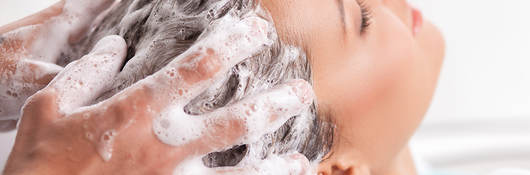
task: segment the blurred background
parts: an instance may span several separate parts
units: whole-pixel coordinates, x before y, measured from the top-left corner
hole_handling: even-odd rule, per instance
[[[424,122],[410,143],[413,151],[423,163],[419,163],[420,171],[425,162],[431,167],[451,172],[482,174],[503,168],[518,168],[530,170],[530,18],[530,0],[485,1],[481,0],[410,0],[414,5],[422,10],[425,17],[437,25],[445,35],[447,52],[438,87],[431,107]],[[0,26],[38,11],[58,1],[56,0],[1,0],[0,5]],[[0,173],[12,146],[15,132],[0,133]]]

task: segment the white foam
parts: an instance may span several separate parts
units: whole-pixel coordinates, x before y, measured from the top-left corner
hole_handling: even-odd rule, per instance
[[[201,36],[197,43],[179,57],[181,59],[197,51],[207,52],[204,48],[212,48],[220,58],[225,59],[223,67],[231,67],[242,60],[235,58],[249,58],[255,54],[264,47],[272,45],[273,41],[268,31],[273,31],[273,26],[269,23],[255,14],[247,16],[243,19],[237,17],[234,13],[230,12],[214,23],[212,28],[208,28],[206,32],[208,35]],[[203,133],[204,128],[201,128],[204,124],[200,117],[189,116],[183,112],[183,108],[189,101],[178,100],[183,99],[191,100],[194,97],[188,96],[191,94],[199,94],[208,88],[216,80],[209,80],[197,83],[198,86],[187,90],[176,90],[162,98],[170,97],[174,99],[174,104],[172,104],[154,120],[153,125],[154,132],[163,143],[176,146],[181,145],[189,141],[200,137]],[[174,65],[179,59],[175,59],[169,66],[164,68],[160,71],[167,77],[162,81],[154,79],[146,79],[141,81],[150,83],[157,92],[167,92],[166,87],[158,88],[161,86],[169,86],[167,80],[173,80],[178,79],[175,67],[188,67],[192,68],[197,66],[197,62],[188,62],[184,64]],[[220,76],[226,76],[225,72],[217,75]],[[222,78],[216,77],[212,79],[220,79]],[[184,84],[184,82],[180,82],[177,84]]]
[[[247,31],[266,30],[274,31],[273,25],[265,20],[260,18],[254,13],[249,14],[242,19],[233,14],[230,13],[212,24],[213,28],[208,28],[205,35],[201,36],[196,44],[176,60],[181,59],[192,51],[196,51],[200,48],[213,48],[217,51],[221,51],[220,57],[228,60],[223,62],[230,65],[235,65],[234,60],[229,60],[235,57],[249,58],[255,54],[264,47],[272,45],[277,36],[264,31],[250,33]],[[254,99],[248,99],[245,106],[235,107],[228,109],[235,114],[244,114],[235,119],[246,121],[245,125],[248,126],[246,136],[238,142],[246,144],[256,142],[265,134],[273,132],[287,120],[289,116],[293,116],[302,113],[312,101],[311,93],[305,92],[297,92],[305,89],[296,89],[289,86],[283,86],[267,92],[266,98]],[[166,144],[179,146],[199,138],[205,134],[206,127],[220,121],[227,111],[220,110],[200,116],[190,116],[183,111],[183,107],[190,101],[178,101],[172,104],[153,120],[153,130],[159,140]],[[254,166],[252,174],[288,174],[301,171],[302,165],[294,161],[288,161],[283,157],[276,155],[270,155],[268,160],[262,160],[257,152],[245,157],[245,162],[237,166]],[[204,166],[201,158],[203,154],[196,157],[192,157],[181,164],[175,170],[175,174],[213,174],[215,170]],[[192,100],[191,94],[199,94],[205,90],[213,83],[220,83],[212,80],[198,83],[200,86],[184,93],[178,90],[168,95],[174,99],[184,98]],[[187,66],[192,67],[196,66],[197,62],[192,62],[185,65],[171,65],[161,70],[169,80],[178,79],[175,67]],[[150,78],[141,81],[153,81],[144,84],[150,84],[155,91],[162,92],[168,92],[160,86],[166,86],[170,82],[154,80]],[[299,48],[292,47],[282,54],[293,59],[297,59],[299,55]],[[230,41],[230,37],[235,33],[240,33],[245,35],[235,36],[239,39],[232,42],[219,42],[223,41]],[[276,121],[269,118],[271,110],[278,115]],[[282,107],[271,103],[272,99],[282,101]],[[262,48],[255,46],[262,44]],[[301,97],[300,93],[307,93]],[[222,79],[215,76],[213,79]],[[225,73],[218,76],[226,76]],[[241,73],[242,77],[246,75]]]
[[[16,69],[14,72],[6,74],[1,76],[0,83],[0,121],[5,119],[12,120],[20,118],[20,110],[25,100],[31,95],[37,91],[45,86],[45,85],[32,82],[40,79],[47,75],[53,74],[59,72],[62,68],[62,67],[52,64],[30,60],[24,59],[26,60],[19,61],[16,65]]]
[[[51,64],[30,60],[33,55],[28,55],[25,42],[30,38],[31,31],[35,30],[35,26],[27,26],[2,35],[7,38],[3,42],[12,42],[18,40],[23,41],[20,44],[22,48],[15,49],[8,47],[0,47],[1,48],[0,52],[4,63],[14,63],[13,67],[15,71],[4,71],[0,76],[0,120],[17,120],[20,116],[20,110],[26,99],[34,93],[45,86],[45,85],[34,83],[33,80],[37,80],[51,73],[55,73],[61,70],[61,67]]]
[[[80,107],[91,103],[102,93],[109,89],[125,57],[126,51],[126,45],[124,40],[118,36],[108,36],[99,41],[91,53],[90,53],[81,59],[70,64],[65,67],[64,71],[57,75],[55,78],[50,84],[58,93],[58,101],[61,112],[67,113],[71,112]]]
[[[163,112],[157,117],[153,121],[153,129],[158,139],[167,144],[175,146],[179,146],[199,138],[203,135],[204,125],[203,121],[197,116],[192,116],[188,115],[180,108],[171,108],[168,110]]]
[[[212,174],[216,174],[213,170],[206,167],[204,165],[201,158],[200,157],[196,157],[196,158],[189,159],[182,162],[177,166],[173,172],[174,175],[195,175]]]
[[[110,130],[103,133],[100,138],[97,150],[98,150],[99,155],[103,158],[104,161],[108,161],[111,159],[113,150],[114,137],[118,134],[117,133],[115,130]],[[89,132],[88,134],[87,132],[87,137],[91,137]]]
[[[61,68],[58,66],[54,65],[63,49],[67,47],[71,34],[76,34],[88,27],[94,18],[112,1],[105,0],[89,1],[76,1],[68,0],[65,4],[63,13],[42,24],[31,25],[19,28],[5,34],[3,36],[10,39],[16,39],[22,41],[22,46],[30,46],[27,48],[22,48],[12,55],[8,55],[7,61],[23,61],[17,64],[17,69],[13,75],[0,75],[0,120],[10,120],[20,118],[20,110],[24,102],[27,98],[38,90],[44,87],[43,85],[24,83],[22,78],[28,79],[29,75],[34,76],[34,80],[46,75],[51,72],[58,72]],[[29,70],[28,63],[41,67],[39,69]],[[4,50],[0,50],[1,53],[8,53],[13,51]]]
[[[219,172],[225,172],[220,174],[243,175],[253,174],[266,175],[290,175],[294,174],[301,175],[313,175],[319,163],[310,163],[305,160],[291,156],[295,154],[288,153],[280,155],[273,154],[264,159],[253,157],[246,157],[237,166],[231,167],[209,168],[205,166],[200,158],[194,158],[186,160],[180,164],[173,172],[174,175],[188,175],[211,174],[219,174]],[[303,156],[302,154],[297,156]]]

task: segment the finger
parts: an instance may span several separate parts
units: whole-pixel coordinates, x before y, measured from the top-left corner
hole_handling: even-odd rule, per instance
[[[0,32],[4,37],[23,42],[23,50],[29,52],[34,58],[42,61],[54,63],[59,58],[62,48],[64,48],[70,43],[77,41],[80,37],[89,27],[96,17],[104,10],[109,7],[115,0],[98,0],[94,1],[80,0],[64,0],[49,8],[15,23],[0,28]]]
[[[71,15],[75,14],[82,15],[97,15],[103,11],[111,6],[115,1],[116,0],[93,0],[89,1],[85,0],[66,0],[65,7],[65,12]]]
[[[63,71],[57,75],[55,79],[43,91],[52,91],[58,94],[57,101],[60,108],[61,112],[72,112],[72,110],[81,106],[86,105],[94,100],[98,96],[109,88],[113,79],[119,71],[126,54],[126,45],[124,39],[118,36],[108,36],[99,41],[91,52],[79,60],[67,65]]]
[[[89,0],[91,1],[83,0],[66,0],[64,7],[64,13],[61,15],[61,19],[57,21],[58,25],[65,25],[70,27],[68,31],[70,35],[69,42],[75,42],[80,36],[80,34],[86,32],[86,31],[97,16],[101,14],[105,10],[109,8],[116,0]]]
[[[22,19],[6,25],[0,27],[0,34],[2,34],[22,27],[32,25],[43,23],[43,22],[48,20],[53,17],[57,16],[62,13],[62,9],[64,5],[64,1],[61,1],[43,10],[32,15],[26,17]]]
[[[48,84],[57,74],[63,70],[63,67],[59,66],[55,64],[48,63],[35,60],[23,59],[25,60],[20,61],[17,67],[15,75],[19,75],[19,77],[13,77],[21,80],[18,81],[24,83],[40,85],[41,88]]]
[[[59,58],[61,53],[61,49],[67,47],[69,44],[77,42],[80,38],[90,27],[92,23],[101,12],[109,7],[115,0],[97,0],[93,1],[83,0],[65,0],[62,10],[60,14],[49,19],[40,24],[23,28],[23,30],[32,30],[34,40],[31,41],[30,48],[32,54],[42,60],[49,62],[56,62],[57,58]]]
[[[20,115],[20,110],[27,98],[46,86],[55,76],[58,72],[62,71],[62,67],[56,65],[38,61],[25,59],[17,63],[13,63],[14,65],[8,73],[4,73],[1,77],[3,81],[0,81],[0,103],[0,120],[11,119],[17,119]]]
[[[215,168],[215,173],[211,174],[223,175],[227,174],[234,175],[294,175],[307,175],[316,174],[315,169],[307,159],[305,156],[299,153],[292,153],[292,154],[277,156],[279,155],[272,155],[268,156],[265,160],[251,160],[252,162],[245,163],[245,165],[237,167],[231,167]]]
[[[271,44],[271,40],[268,33],[272,31],[272,27],[268,22],[261,18],[257,17],[251,17],[241,20],[241,21],[232,15],[227,15],[207,30],[214,30],[207,36],[205,36],[201,39],[187,51],[176,58],[167,66],[160,71],[136,84],[137,87],[147,87],[153,91],[157,92],[156,100],[154,106],[162,106],[164,107],[168,105],[183,106],[200,93],[210,86],[219,76],[223,76],[231,67],[245,59],[251,57],[266,46]]]
[[[153,128],[159,139],[168,144],[176,146],[182,146],[186,149],[194,150],[195,152],[190,154],[204,154],[226,148],[238,144],[254,142],[265,134],[276,130],[291,117],[299,114],[311,104],[314,95],[309,84],[303,80],[293,80],[261,94],[246,98],[235,104],[218,110],[204,116],[174,116],[177,115],[182,115],[182,110],[171,111],[156,118],[153,122]]]
[[[0,37],[0,120],[11,119],[17,119],[20,117],[21,107],[29,96],[30,96],[47,85],[50,80],[62,69],[62,67],[44,62],[27,59],[28,55],[25,48],[24,40],[19,40],[18,34],[23,34],[23,32],[17,34],[13,33],[9,35],[4,36],[5,38]]]

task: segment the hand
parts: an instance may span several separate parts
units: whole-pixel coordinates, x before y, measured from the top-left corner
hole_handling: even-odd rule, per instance
[[[6,167],[6,174],[22,174],[36,172],[40,174],[118,174],[172,174],[174,168],[213,152],[241,144],[253,142],[268,132],[274,131],[292,116],[296,115],[306,108],[312,103],[313,93],[309,84],[302,80],[295,80],[270,90],[200,116],[191,116],[183,113],[183,106],[206,89],[233,66],[259,50],[263,45],[263,41],[268,41],[269,24],[261,18],[249,17],[235,24],[221,23],[228,34],[220,34],[200,40],[186,52],[174,59],[169,65],[153,75],[137,83],[105,101],[91,105],[92,100],[108,89],[112,79],[118,72],[126,53],[125,42],[119,36],[104,37],[92,52],[78,61],[70,64],[45,88],[29,98],[23,109],[23,115],[15,144]],[[255,164],[229,169],[214,169],[217,173],[238,172],[255,172],[259,170]],[[282,156],[272,160],[279,160],[305,162],[298,156]],[[307,170],[296,165],[295,169],[282,169],[289,173],[301,173]],[[263,162],[272,162],[269,158]],[[298,165],[308,165],[306,162]]]
[[[46,86],[55,75],[62,70],[61,66],[56,65],[57,60],[62,49],[68,44],[77,40],[85,31],[97,16],[105,9],[109,7],[114,0],[97,0],[93,1],[81,0],[66,0],[58,3],[38,13],[8,25],[0,27],[0,131],[4,131],[14,129],[17,121],[20,116],[20,110],[26,99],[37,91]]]

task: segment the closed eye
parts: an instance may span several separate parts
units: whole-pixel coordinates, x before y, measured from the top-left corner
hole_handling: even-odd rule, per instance
[[[361,14],[360,12],[361,18],[361,23],[359,31],[361,35],[365,34],[368,30],[371,24],[372,16],[372,12],[370,8],[366,3],[365,0],[357,0],[357,2],[361,10]]]

